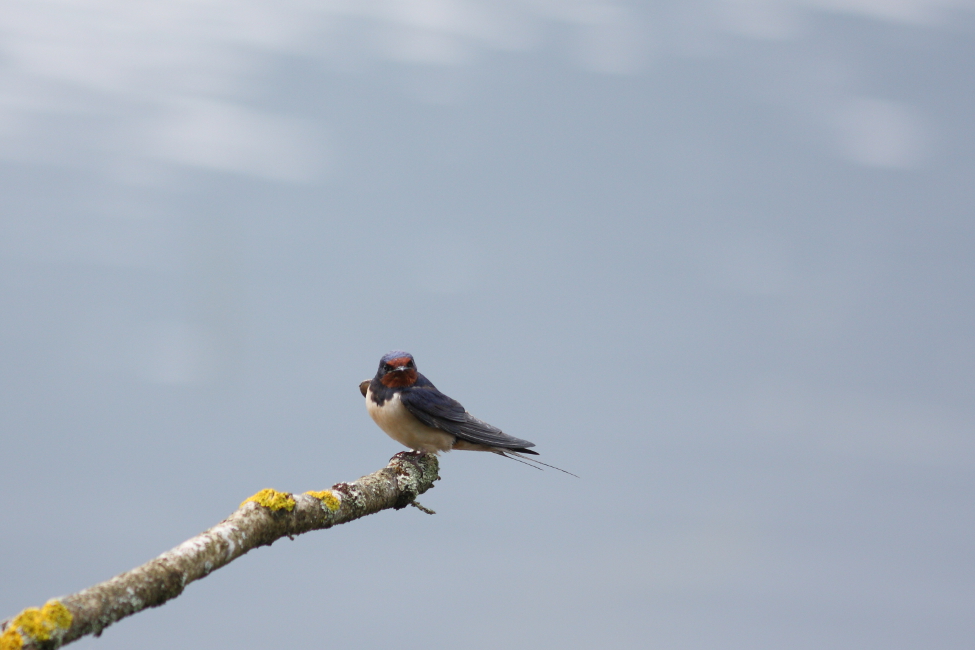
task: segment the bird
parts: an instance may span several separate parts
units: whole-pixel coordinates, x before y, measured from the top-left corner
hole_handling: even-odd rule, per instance
[[[434,454],[455,450],[487,451],[523,462],[529,461],[571,474],[572,473],[528,457],[538,455],[532,442],[505,434],[502,430],[473,416],[458,402],[438,390],[433,383],[418,371],[412,354],[398,349],[383,355],[374,378],[360,382],[360,391],[364,397],[368,413],[378,426],[392,439],[413,450]]]

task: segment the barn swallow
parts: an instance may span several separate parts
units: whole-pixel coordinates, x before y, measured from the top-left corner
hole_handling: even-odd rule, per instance
[[[500,429],[471,415],[459,402],[443,394],[424,376],[418,372],[413,355],[402,351],[392,351],[383,356],[375,376],[360,383],[360,390],[364,397],[369,414],[379,427],[394,440],[411,449],[436,454],[443,451],[458,450],[488,451],[505,456],[546,465],[523,455],[539,455],[528,448],[536,446],[532,442],[507,435]],[[545,465],[564,472],[555,466]]]

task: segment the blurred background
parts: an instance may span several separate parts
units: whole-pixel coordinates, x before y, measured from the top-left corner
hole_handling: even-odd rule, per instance
[[[975,3],[968,0],[701,0],[637,3],[589,0],[225,1],[8,0],[0,16],[0,432],[4,454],[0,480],[0,619],[135,567],[221,520],[258,489],[312,491],[377,470],[401,448],[370,422],[357,387],[390,348],[408,349],[431,381],[478,416],[536,444],[542,459],[583,477],[537,471],[492,455],[456,451],[441,459],[441,482],[421,500],[439,514],[393,511],[254,551],[159,608],[127,619],[77,648],[266,647],[533,648],[969,648],[975,633],[975,220]]]

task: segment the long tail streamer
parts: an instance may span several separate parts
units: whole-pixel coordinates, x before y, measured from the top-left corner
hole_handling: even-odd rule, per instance
[[[541,470],[542,468],[532,464],[532,463],[550,468],[568,474],[577,478],[581,478],[578,476],[568,471],[521,454],[517,452],[509,450],[505,450],[503,451],[494,452],[505,457],[525,464],[536,469]]]

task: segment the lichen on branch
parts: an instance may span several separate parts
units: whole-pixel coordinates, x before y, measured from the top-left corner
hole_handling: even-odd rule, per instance
[[[350,483],[338,483],[328,490],[292,494],[265,489],[245,500],[237,511],[215,526],[141,566],[77,593],[50,601],[41,608],[30,608],[0,623],[0,650],[52,650],[88,634],[99,635],[105,628],[123,618],[150,607],[158,606],[179,595],[189,583],[201,578],[257,547],[271,544],[278,539],[327,528],[390,508],[401,509],[414,503],[417,496],[429,490],[439,478],[437,456],[418,452],[400,452],[384,468]]]

